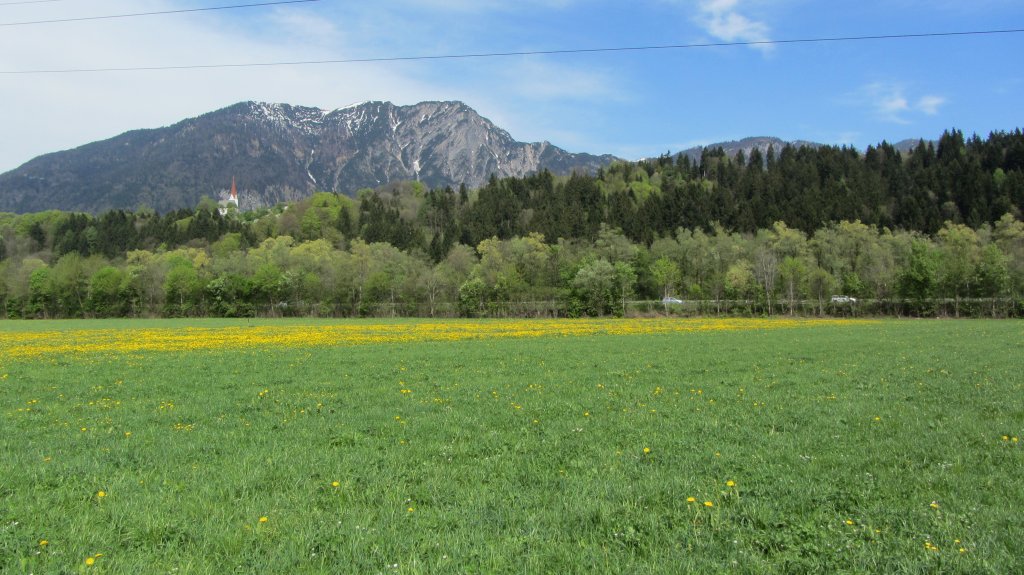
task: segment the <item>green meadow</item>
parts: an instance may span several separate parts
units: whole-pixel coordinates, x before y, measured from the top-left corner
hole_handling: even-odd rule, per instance
[[[401,343],[317,347],[90,354],[57,353],[29,358],[0,355],[0,572],[5,573],[755,573],[1022,573],[1024,564],[1024,323],[1013,321],[884,321],[860,324],[833,323],[784,329]],[[121,322],[0,322],[0,339],[29,331],[205,325],[187,321]]]

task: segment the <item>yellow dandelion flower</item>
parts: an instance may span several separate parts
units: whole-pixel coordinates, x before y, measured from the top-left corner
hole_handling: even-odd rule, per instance
[[[643,449],[643,453],[645,454],[649,454],[651,451],[652,450],[648,447],[644,447]]]
[[[88,557],[84,560],[85,564],[85,565],[90,566],[94,565],[95,561],[95,557]]]
[[[268,517],[266,516],[262,516],[258,519],[260,523],[264,523],[268,522]]]
[[[101,490],[96,493],[97,498],[103,498],[107,495],[105,491]]]
[[[408,507],[407,510],[408,513],[413,513],[415,511],[414,507]]]
[[[930,503],[930,507],[934,509],[939,509],[940,505],[936,502],[938,501],[933,501]]]
[[[42,547],[46,547],[49,543],[49,541],[45,539],[43,539],[39,541],[39,545]]]
[[[706,507],[710,507],[709,508],[714,506],[714,503],[711,501],[706,501],[702,504]]]
[[[733,480],[729,480],[726,482],[726,486],[729,487],[733,487],[735,486],[735,482]]]
[[[332,487],[337,488],[340,486],[340,482],[338,481],[334,481],[331,483]]]
[[[848,519],[845,521],[846,525],[850,525],[850,526],[854,525],[854,521],[850,519]]]
[[[687,502],[689,503],[693,503],[696,502],[696,498],[691,496],[687,498]]]

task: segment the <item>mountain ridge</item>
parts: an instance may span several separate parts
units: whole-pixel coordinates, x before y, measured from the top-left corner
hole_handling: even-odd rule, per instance
[[[51,209],[97,213],[112,209],[134,209],[145,206],[161,211],[194,206],[204,196],[222,200],[233,177],[238,178],[241,209],[251,209],[302,199],[319,190],[354,195],[358,190],[400,181],[417,180],[429,187],[481,187],[492,175],[521,177],[545,169],[561,175],[576,171],[592,173],[620,158],[607,154],[571,153],[546,141],[527,143],[517,141],[507,132],[461,101],[428,101],[402,107],[386,101],[368,101],[331,109],[247,100],[163,127],[138,129],[68,150],[41,155],[0,176],[0,211],[30,212]],[[778,153],[785,146],[826,146],[805,140],[786,141],[776,137],[751,137],[672,152],[698,162],[704,150],[722,148],[729,157],[759,149],[764,157],[772,145]],[[912,150],[920,140],[906,140],[893,145],[902,152]]]
[[[95,212],[146,205],[161,211],[194,205],[203,196],[218,197],[234,175],[238,178],[243,210],[307,197],[317,190],[348,194],[399,180],[418,180],[430,187],[482,186],[490,176],[523,176],[546,168],[556,173],[593,172],[619,158],[566,151],[547,142],[522,143],[462,102],[438,101],[402,106],[380,101],[365,102],[331,110],[286,104],[249,101],[242,102],[161,128],[135,130],[69,150],[42,155],[0,176],[0,210],[25,212],[55,209]]]

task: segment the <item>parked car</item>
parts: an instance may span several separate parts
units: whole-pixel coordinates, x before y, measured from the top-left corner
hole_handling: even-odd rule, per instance
[[[663,304],[682,304],[683,302],[682,300],[674,297],[665,297],[661,300]]]
[[[850,296],[842,295],[834,295],[830,298],[832,303],[856,303],[856,298]]]

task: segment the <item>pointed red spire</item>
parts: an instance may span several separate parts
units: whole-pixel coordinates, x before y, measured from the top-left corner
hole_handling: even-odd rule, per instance
[[[230,194],[230,198],[237,201],[237,190],[236,185],[235,178],[233,175],[232,180],[232,182]]]

